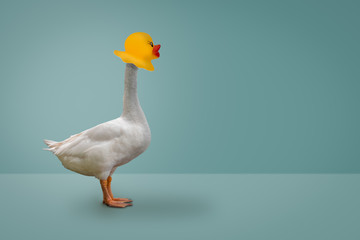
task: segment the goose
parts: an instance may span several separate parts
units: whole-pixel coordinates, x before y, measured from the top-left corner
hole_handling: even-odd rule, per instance
[[[100,184],[103,194],[103,203],[110,207],[123,208],[128,206],[132,206],[132,200],[128,198],[114,198],[111,188],[112,175],[116,168],[129,162],[144,152],[149,146],[151,139],[151,132],[145,115],[140,105],[137,93],[137,74],[139,67],[151,71],[155,70],[150,60],[156,59],[160,57],[159,50],[161,45],[154,45],[152,39],[149,34],[141,32],[137,32],[130,35],[125,42],[125,51],[119,51],[115,50],[114,54],[119,57],[126,63],[125,74],[123,104],[123,111],[120,117],[110,121],[103,123],[72,136],[60,142],[49,140],[44,140],[45,144],[49,147],[44,149],[50,151],[61,161],[65,168],[77,173],[87,176],[93,176],[100,180]]]

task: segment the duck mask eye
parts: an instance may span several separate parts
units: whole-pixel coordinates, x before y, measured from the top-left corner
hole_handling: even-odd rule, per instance
[[[153,42],[149,42],[149,43],[151,46],[152,48],[153,46]]]

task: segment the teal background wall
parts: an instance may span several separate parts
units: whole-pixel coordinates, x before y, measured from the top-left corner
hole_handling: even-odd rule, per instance
[[[0,129],[1,173],[58,173],[67,172],[53,154],[43,151],[43,139],[61,140],[102,122],[118,117],[122,110],[123,77],[125,64],[112,53],[115,49],[122,50],[126,37],[133,32],[142,31],[149,33],[162,46],[160,58],[154,62],[155,72],[139,71],[139,97],[152,130],[152,143],[149,149],[137,159],[118,169],[118,173],[321,173],[360,173],[359,81],[360,3],[353,1],[85,1],[0,1],[0,101],[1,110]]]

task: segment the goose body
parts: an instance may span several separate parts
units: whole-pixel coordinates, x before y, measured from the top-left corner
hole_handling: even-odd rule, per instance
[[[137,72],[138,68],[133,64],[126,64],[125,77],[124,110],[122,115],[118,118],[101,124],[74,135],[63,141],[57,142],[46,140],[45,141],[49,148],[59,159],[62,163],[64,167],[72,171],[88,176],[94,176],[99,179],[104,180],[114,172],[117,167],[127,163],[137,157],[147,149],[150,143],[151,137],[150,129],[145,116],[139,102],[136,89],[137,85]]]

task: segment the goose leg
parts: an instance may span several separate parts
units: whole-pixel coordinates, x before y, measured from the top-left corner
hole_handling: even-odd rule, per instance
[[[127,198],[114,198],[112,193],[111,186],[112,177],[110,175],[107,179],[107,187],[109,194],[112,199],[112,200],[122,202],[132,202],[132,200]]]
[[[123,208],[128,206],[132,206],[132,204],[130,203],[121,202],[113,200],[108,190],[108,185],[107,180],[100,180],[100,184],[103,192],[103,203],[107,205],[108,206],[112,207]]]

